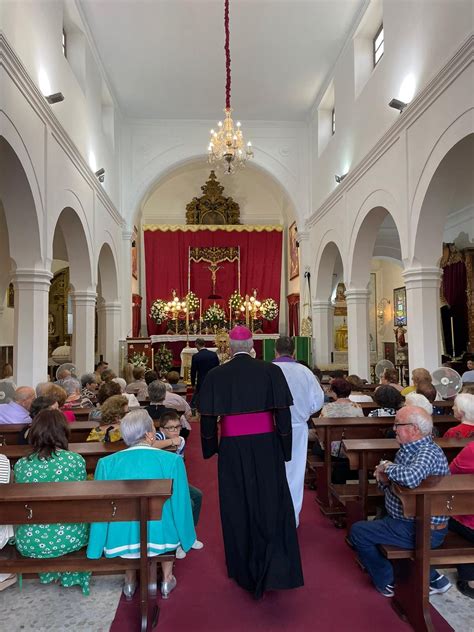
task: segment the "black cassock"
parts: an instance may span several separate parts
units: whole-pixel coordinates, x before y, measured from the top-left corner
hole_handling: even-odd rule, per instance
[[[292,403],[292,397],[283,373],[277,365],[253,359],[247,354],[237,354],[231,361],[213,369],[207,374],[198,396],[198,408],[201,414],[201,438],[204,459],[218,453],[219,496],[221,518],[228,575],[257,598],[261,597],[266,590],[295,588],[304,585],[292,500],[287,482],[284,462],[291,459],[291,415],[289,407]],[[252,413],[272,410],[275,424],[275,432],[222,437],[218,442],[218,416]]]

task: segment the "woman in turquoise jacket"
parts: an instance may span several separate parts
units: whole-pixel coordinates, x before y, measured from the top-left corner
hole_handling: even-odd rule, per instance
[[[152,446],[155,440],[155,429],[151,418],[145,410],[141,409],[127,413],[120,423],[120,429],[123,440],[130,447],[99,460],[95,472],[94,480],[173,479],[172,497],[164,503],[161,521],[149,521],[148,536],[148,556],[158,555],[174,551],[179,545],[187,552],[196,539],[188,483],[183,459],[174,453],[163,451]],[[103,554],[107,557],[140,557],[140,535],[138,522],[113,522],[111,523],[95,523],[91,525],[87,556],[91,559],[98,559]],[[162,597],[166,599],[176,585],[176,579],[172,573],[173,562],[162,562],[163,580],[161,586]],[[131,599],[136,589],[136,577],[134,571],[127,571],[123,591],[126,598]]]

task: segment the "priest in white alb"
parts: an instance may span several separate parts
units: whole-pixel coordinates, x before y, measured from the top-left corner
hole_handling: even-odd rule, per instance
[[[324,393],[318,381],[310,369],[296,361],[293,356],[295,347],[292,338],[282,335],[276,342],[275,347],[276,358],[273,362],[278,365],[284,374],[293,398],[294,405],[290,406],[293,438],[292,445],[292,456],[291,461],[285,463],[287,479],[295,511],[296,525],[299,526],[299,515],[301,511],[303,500],[304,483],[308,445],[308,419],[322,408],[324,401]]]

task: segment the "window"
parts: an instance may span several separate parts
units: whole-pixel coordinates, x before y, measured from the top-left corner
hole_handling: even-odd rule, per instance
[[[373,62],[374,68],[384,54],[384,37],[383,22],[377,32],[373,41]]]
[[[336,125],[335,112],[335,108],[332,109],[331,118],[331,129],[332,135],[334,135],[336,130]]]
[[[67,59],[67,38],[65,30],[63,28],[62,33],[62,52],[65,58],[66,57]]]

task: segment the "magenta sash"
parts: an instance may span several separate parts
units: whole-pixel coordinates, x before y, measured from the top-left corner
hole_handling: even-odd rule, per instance
[[[221,437],[233,437],[238,436],[259,434],[273,432],[274,428],[273,414],[269,411],[261,412],[247,413],[236,415],[227,415],[220,418]]]

